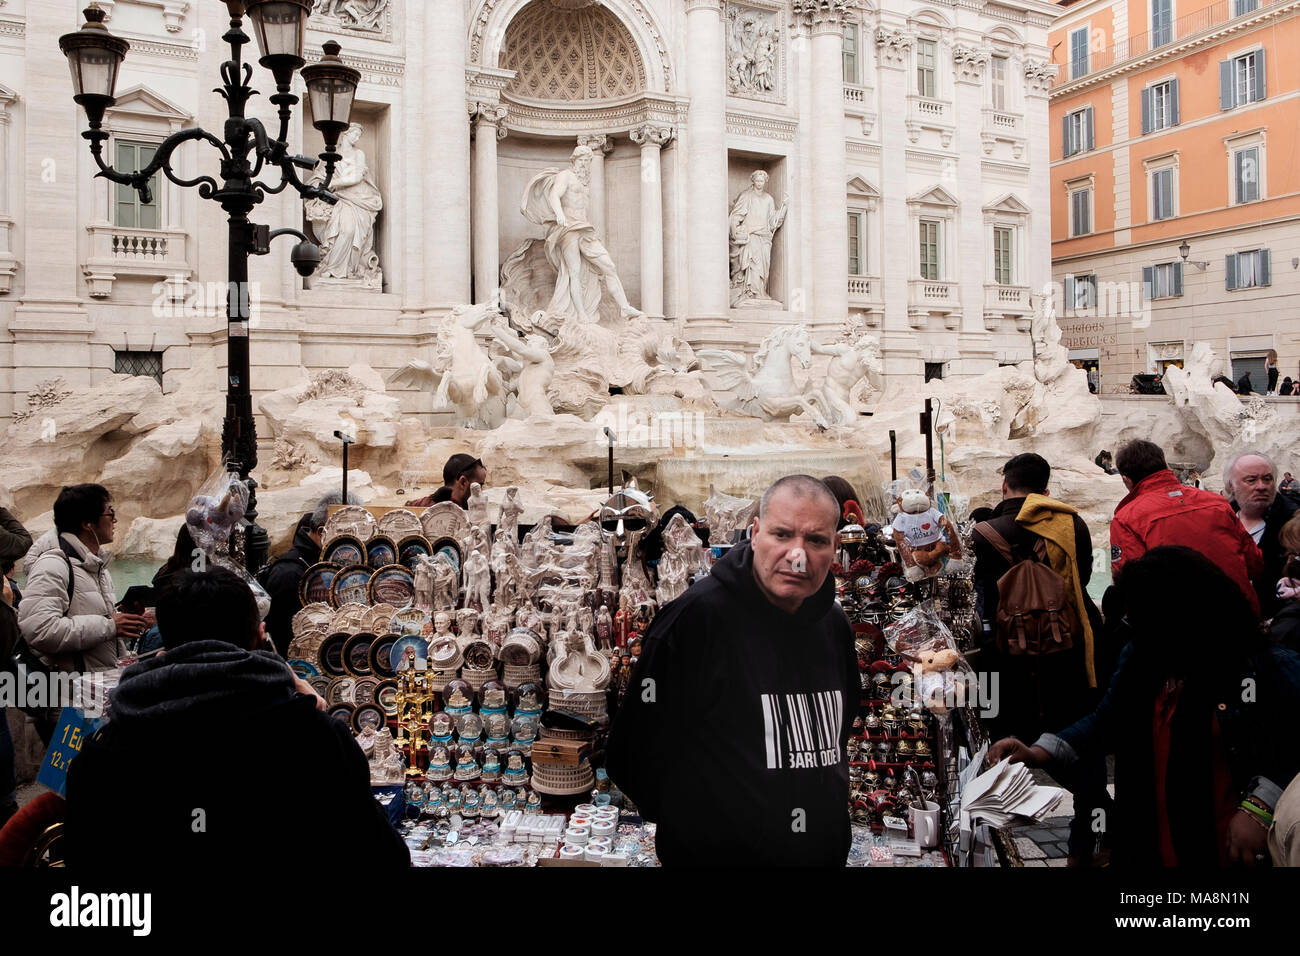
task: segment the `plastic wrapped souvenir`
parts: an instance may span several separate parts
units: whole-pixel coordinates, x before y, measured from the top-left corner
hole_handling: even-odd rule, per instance
[[[197,547],[209,555],[213,554],[219,545],[227,543],[235,527],[245,514],[249,499],[249,491],[236,472],[221,469],[209,477],[192,500],[186,515],[186,525]]]

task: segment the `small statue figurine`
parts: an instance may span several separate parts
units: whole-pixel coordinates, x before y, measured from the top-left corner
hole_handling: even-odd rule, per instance
[[[431,558],[425,555],[417,556],[415,571],[415,590],[414,603],[415,607],[426,614],[430,613],[433,607],[434,573],[432,566],[433,562]]]
[[[495,600],[497,604],[512,607],[518,602],[518,591],[521,574],[521,569],[517,555],[502,547],[498,547],[494,552],[491,561],[491,568],[495,581]]]
[[[607,651],[611,648],[614,629],[614,623],[611,617],[609,610],[605,605],[601,605],[596,615],[595,628],[598,648],[603,651]]]
[[[480,550],[474,550],[466,560],[464,566],[464,597],[466,606],[474,606],[481,612],[490,606],[490,568],[488,560]]]
[[[487,500],[482,493],[482,487],[480,483],[474,481],[470,486],[469,495],[466,504],[466,508],[470,525],[483,531],[485,535],[489,532],[488,507]]]
[[[433,617],[433,626],[434,632],[428,640],[431,646],[437,641],[450,638],[454,639],[451,628],[451,615],[446,611],[439,611]]]
[[[619,599],[619,609],[614,616],[614,632],[615,648],[622,649],[626,647],[628,635],[632,625],[632,615],[629,605],[629,599],[626,592],[620,592]]]
[[[433,586],[432,607],[437,610],[453,610],[457,605],[457,572],[448,562],[441,560],[432,560]]]
[[[479,612],[472,607],[461,608],[456,613],[456,620],[458,633],[456,639],[462,651],[470,644],[482,638],[478,634]]]
[[[514,551],[518,551],[518,520],[524,509],[518,500],[517,495],[518,490],[517,486],[508,486],[500,510],[498,525],[498,537],[504,536],[512,544]]]

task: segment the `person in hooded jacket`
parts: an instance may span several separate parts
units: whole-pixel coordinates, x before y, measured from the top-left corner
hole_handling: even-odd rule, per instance
[[[282,657],[287,657],[288,647],[292,639],[292,618],[303,607],[299,591],[300,578],[309,568],[320,560],[324,528],[329,516],[329,506],[343,504],[341,492],[332,492],[321,498],[313,512],[302,515],[296,526],[292,545],[272,563],[265,573],[265,588],[271,599],[271,607],[266,619],[266,629],[276,649]],[[349,493],[347,504],[361,504],[361,498],[354,493]]]
[[[250,588],[230,570],[214,566],[203,572],[180,571],[161,585],[156,610],[165,653],[128,667],[113,695],[111,719],[86,741],[68,769],[64,849],[68,866],[182,867],[206,873],[302,861],[316,839],[320,858],[347,873],[408,866],[410,853],[371,792],[368,763],[346,724],[318,710],[318,698],[303,693],[290,668],[265,647],[264,632]]]
[[[844,866],[849,846],[847,739],[861,692],[852,631],[836,597],[829,570],[836,552],[840,507],[834,495],[816,478],[799,474],[778,480],[762,497],[750,540],[732,547],[707,576],[660,610],[647,634],[623,704],[613,722],[607,750],[609,778],[657,825],[658,856],[665,866],[742,865]]]
[[[1288,731],[1300,706],[1300,655],[1268,643],[1261,633],[1246,593],[1205,555],[1182,546],[1159,546],[1128,564],[1117,585],[1133,638],[1123,651],[1106,695],[1091,714],[1030,744],[1008,737],[989,747],[989,763],[1007,758],[1056,773],[1085,758],[1115,754],[1115,811],[1104,820],[1111,839],[1112,866],[1203,868],[1266,865],[1270,824],[1284,789],[1300,770],[1300,738]]]

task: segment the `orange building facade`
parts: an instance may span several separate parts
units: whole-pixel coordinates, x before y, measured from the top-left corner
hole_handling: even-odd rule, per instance
[[[1248,374],[1255,392],[1267,391],[1266,355],[1278,352],[1278,385],[1287,377],[1300,383],[1300,31],[1300,0],[1078,0],[1064,4],[1047,40],[1059,70],[1050,95],[1052,261],[1059,319],[1072,359],[1099,370],[1100,392],[1126,393],[1132,377],[1181,363],[1195,342],[1207,341],[1224,361],[1223,373],[1237,381]]]

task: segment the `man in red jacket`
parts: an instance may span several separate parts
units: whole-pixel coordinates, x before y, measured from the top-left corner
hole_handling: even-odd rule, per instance
[[[1123,446],[1115,456],[1115,464],[1130,493],[1118,505],[1110,529],[1112,576],[1118,579],[1125,564],[1162,545],[1185,545],[1205,555],[1240,587],[1258,616],[1260,608],[1252,580],[1264,570],[1263,555],[1240,523],[1228,501],[1217,494],[1181,484],[1168,467],[1162,449],[1151,441],[1135,440]]]

